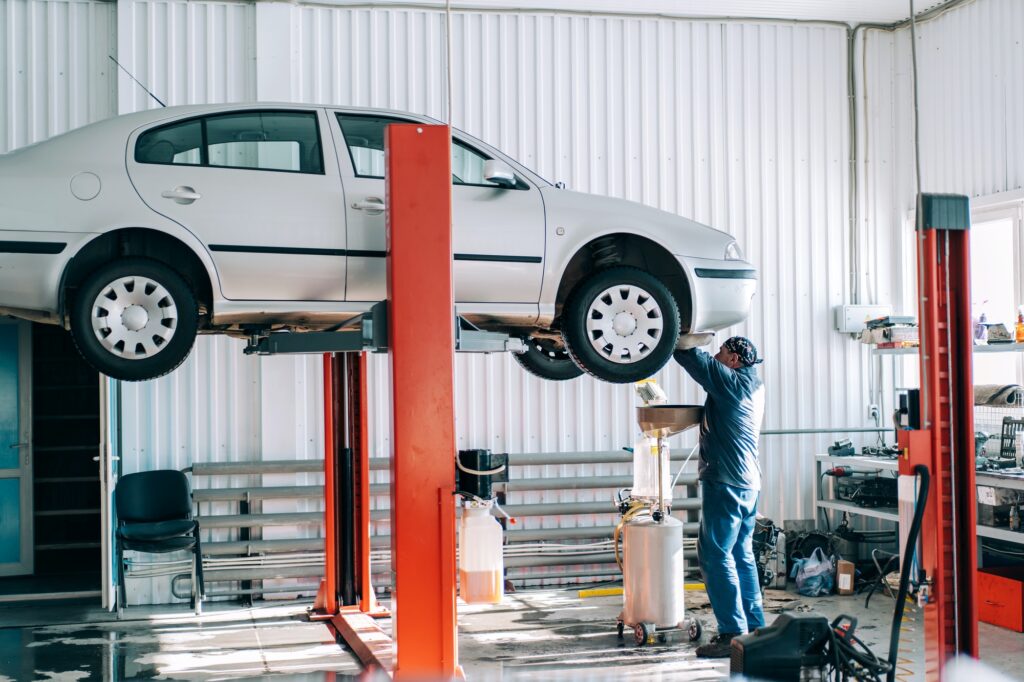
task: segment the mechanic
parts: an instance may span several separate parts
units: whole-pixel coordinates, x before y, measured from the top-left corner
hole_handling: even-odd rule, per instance
[[[698,348],[710,339],[698,337],[682,338],[673,357],[707,393],[700,433],[699,477],[702,487],[702,514],[698,542],[698,558],[719,632],[709,643],[698,647],[697,656],[707,658],[725,658],[730,656],[732,638],[765,625],[761,595],[752,544],[761,479],[758,457],[758,441],[763,417],[765,388],[754,366],[762,362],[753,343],[744,337],[728,338],[714,357]]]

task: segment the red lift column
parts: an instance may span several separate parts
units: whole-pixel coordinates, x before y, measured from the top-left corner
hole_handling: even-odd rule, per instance
[[[910,474],[917,463],[927,465],[931,478],[931,490],[922,523],[920,564],[926,575],[928,599],[924,609],[927,679],[938,680],[947,659],[959,654],[978,655],[976,586],[975,581],[977,562],[975,515],[973,388],[972,375],[972,323],[970,303],[969,201],[965,196],[924,194],[919,204],[918,253],[920,321],[921,430],[901,432],[900,446],[906,454],[901,461],[901,474]]]
[[[397,650],[396,675],[403,678],[448,679],[458,674],[456,630],[455,553],[455,464],[456,450],[454,424],[454,312],[452,283],[450,130],[447,126],[403,124],[388,126],[386,134],[388,271],[388,330],[392,380],[391,503],[392,569],[394,573],[393,629]]]

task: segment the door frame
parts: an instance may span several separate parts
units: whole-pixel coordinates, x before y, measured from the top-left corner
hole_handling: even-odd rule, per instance
[[[21,479],[20,492],[20,562],[0,565],[0,576],[11,576],[30,575],[34,573],[34,499],[33,467],[34,457],[32,439],[32,363],[31,324],[23,320],[0,319],[0,324],[16,326],[18,341],[18,442],[25,444],[20,450],[20,475]],[[14,476],[2,476],[9,479]]]
[[[117,479],[120,473],[119,467],[121,446],[120,416],[121,382],[101,374],[99,382],[100,406],[99,426],[100,430],[100,449],[97,457],[100,485],[101,589],[101,605],[111,612],[116,606],[116,557],[115,544],[116,512],[114,508],[113,497]]]

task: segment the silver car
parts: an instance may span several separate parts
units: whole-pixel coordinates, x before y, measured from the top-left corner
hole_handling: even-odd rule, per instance
[[[385,298],[384,129],[390,123],[437,122],[403,112],[290,104],[175,106],[111,118],[0,156],[0,313],[68,328],[83,356],[100,372],[124,380],[148,380],[172,371],[188,356],[197,333],[249,334],[270,329],[314,330],[338,327]],[[573,192],[553,185],[489,145],[456,131],[452,146],[454,289],[457,312],[484,329],[508,332],[528,340],[526,352],[516,356],[523,368],[547,379],[571,379],[584,371],[609,382],[630,382],[653,374],[668,361],[680,334],[719,330],[747,318],[757,276],[730,235],[681,217],[628,201]]]

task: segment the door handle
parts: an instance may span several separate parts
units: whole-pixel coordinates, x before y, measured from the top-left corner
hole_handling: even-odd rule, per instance
[[[372,197],[368,197],[365,201],[359,202],[355,202],[350,206],[354,209],[359,210],[364,210],[371,213],[382,212],[387,208],[381,199]]]
[[[201,198],[201,194],[195,191],[194,188],[187,186],[179,186],[172,190],[166,190],[161,193],[162,198],[171,199],[180,204],[190,204]]]
[[[121,457],[114,456],[110,457],[111,461],[119,461]],[[92,458],[92,461],[97,462],[101,461],[100,460],[100,456],[96,456]]]
[[[10,449],[18,449],[27,447],[31,446],[29,442],[23,442],[19,443],[16,443],[9,446]]]

